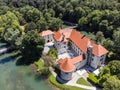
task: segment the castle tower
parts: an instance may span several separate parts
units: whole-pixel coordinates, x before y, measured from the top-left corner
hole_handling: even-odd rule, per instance
[[[61,74],[60,77],[64,80],[68,80],[72,79],[72,74],[75,69],[75,67],[73,63],[72,63],[70,59],[66,58],[64,62],[61,64],[60,65]]]

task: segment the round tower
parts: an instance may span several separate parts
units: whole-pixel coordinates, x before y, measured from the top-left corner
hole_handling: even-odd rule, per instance
[[[67,58],[66,58],[64,62],[61,64],[60,65],[61,74],[60,77],[64,80],[71,80],[72,78],[72,74],[75,69],[74,63],[73,65],[71,61],[71,60]]]

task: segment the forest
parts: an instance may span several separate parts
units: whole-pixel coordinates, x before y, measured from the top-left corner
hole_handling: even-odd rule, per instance
[[[120,34],[120,0],[0,0],[0,33],[1,39],[2,39],[11,44],[15,49],[19,49],[24,57],[33,60],[38,59],[38,58],[41,53],[43,49],[44,40],[39,36],[39,32],[44,31],[42,30],[50,29],[54,31],[57,31],[60,27],[61,29],[64,21],[75,23],[77,26],[77,30],[84,34],[88,37],[93,41],[106,47],[109,51],[106,62],[107,61],[117,60],[118,62],[116,63],[120,63]],[[119,70],[117,65],[113,65],[112,69],[108,70],[109,69],[102,70],[109,73],[106,74],[102,73],[103,78],[99,80],[101,81],[107,80],[105,75],[109,75],[115,76],[112,71],[110,75],[110,70],[116,70],[117,74],[117,76],[120,75],[120,70]],[[116,80],[116,82],[120,82],[116,78],[118,77],[110,77]],[[109,79],[107,83],[106,81],[106,85],[102,85],[105,86],[110,83]],[[110,90],[106,87],[105,88],[107,89],[104,90]],[[29,51],[29,55],[27,52],[25,51]],[[115,88],[112,89],[115,90]],[[40,50],[41,52],[38,51]],[[28,62],[30,61],[25,61]]]
[[[0,32],[5,31],[3,30],[9,27],[13,28],[24,29],[25,34],[26,33],[31,30],[34,30],[38,32],[48,29],[55,31],[62,27],[63,21],[66,21],[78,24],[77,30],[81,31],[89,37],[89,35],[91,39],[97,43],[99,43],[106,47],[110,52],[108,55],[108,60],[114,59],[118,59],[119,60],[120,58],[119,53],[120,55],[120,50],[117,48],[120,48],[120,22],[120,1],[118,0],[71,0],[31,0],[33,1],[29,0],[0,0],[0,24],[1,22],[0,28]]]

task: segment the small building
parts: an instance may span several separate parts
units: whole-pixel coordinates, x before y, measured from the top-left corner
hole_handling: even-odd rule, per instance
[[[50,30],[46,30],[42,32],[41,31],[40,36],[41,36],[45,39],[45,43],[54,42],[53,34],[55,33]]]
[[[97,69],[98,68],[103,64],[104,64],[106,56],[108,52],[108,50],[107,50],[102,46],[95,43],[88,38],[87,37],[76,30],[74,29],[70,29],[66,28],[68,29],[60,29],[56,32],[53,32],[49,30],[44,31],[39,34],[44,38],[46,43],[51,42],[53,42],[56,49],[57,49],[59,55],[60,54],[68,52],[68,50],[69,48],[77,54],[75,57],[67,58],[67,57],[63,59],[62,58],[58,60],[59,68],[61,71],[61,78],[65,80],[70,80],[72,77],[72,72],[74,72],[82,67],[87,64],[88,65],[93,68]]]

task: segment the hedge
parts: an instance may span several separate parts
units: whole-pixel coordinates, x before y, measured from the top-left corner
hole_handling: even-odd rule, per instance
[[[97,78],[95,74],[91,73],[90,72],[88,79],[94,83],[94,84],[98,84],[99,80]]]

